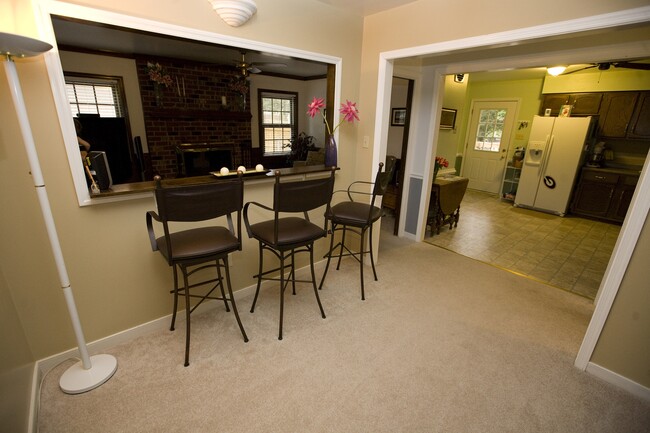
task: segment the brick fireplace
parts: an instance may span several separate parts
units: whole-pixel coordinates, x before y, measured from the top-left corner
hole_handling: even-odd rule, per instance
[[[188,145],[197,146],[194,150],[201,150],[201,146],[210,145],[215,150],[200,152],[192,151],[193,157],[200,156],[198,160],[192,162],[192,173],[200,167],[204,168],[206,161],[216,164],[227,162],[225,154],[230,152],[231,169],[241,165],[251,167],[251,112],[241,111],[236,103],[240,98],[240,94],[231,89],[231,82],[238,77],[236,69],[225,66],[193,62],[177,59],[155,58],[148,57],[136,60],[138,72],[147,139],[153,175],[159,174],[164,178],[174,178],[192,174],[182,170],[188,167],[189,161],[181,161],[188,164],[179,164],[179,149],[189,150]],[[159,63],[172,80],[169,86],[159,85],[157,90],[154,82],[150,80],[147,71],[147,62]],[[250,95],[246,94],[246,107],[250,106]],[[227,104],[223,105],[224,96]]]

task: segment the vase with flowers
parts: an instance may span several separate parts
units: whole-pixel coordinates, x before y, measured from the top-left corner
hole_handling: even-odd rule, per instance
[[[328,133],[328,138],[325,144],[325,166],[332,167],[337,167],[337,150],[334,133],[344,121],[352,123],[355,121],[360,121],[358,114],[359,112],[355,103],[346,100],[346,103],[342,103],[339,112],[344,116],[334,128],[331,128],[323,111],[322,110],[325,106],[324,99],[320,98],[314,97],[312,101],[308,106],[308,115],[313,118],[315,117],[317,113],[320,113],[324,120]]]
[[[147,62],[147,73],[150,79],[154,84],[154,91],[155,101],[157,106],[162,106],[162,90],[161,86],[164,86],[168,88],[172,85],[172,79],[170,75],[166,72],[160,63]]]
[[[444,158],[436,155],[434,167],[434,172],[433,179],[435,180],[437,176],[438,172],[440,168],[446,168],[449,166],[449,162]]]

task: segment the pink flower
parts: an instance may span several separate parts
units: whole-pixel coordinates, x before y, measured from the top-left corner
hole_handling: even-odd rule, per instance
[[[333,134],[343,121],[354,122],[355,120],[360,121],[358,114],[359,112],[355,103],[348,100],[347,99],[345,104],[342,103],[339,112],[344,116],[332,130],[324,114],[321,109],[325,107],[324,99],[320,98],[314,97],[312,101],[308,106],[308,115],[313,118],[319,113],[321,114],[325,122],[329,135]]]
[[[346,99],[346,103],[341,105],[340,113],[344,115],[344,120],[350,122],[354,122],[354,120],[360,121],[358,114],[358,110],[355,103],[353,103]]]
[[[325,107],[324,100],[323,98],[318,98],[314,97],[312,101],[308,106],[308,115],[313,118],[314,118],[316,114],[320,112],[320,109]]]
[[[435,165],[436,169],[443,167],[447,168],[449,166],[449,162],[444,158],[442,157],[436,156],[435,161]]]

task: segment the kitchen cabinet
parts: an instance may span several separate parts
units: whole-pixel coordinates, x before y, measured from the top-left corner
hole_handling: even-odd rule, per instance
[[[571,115],[587,116],[590,115],[598,115],[603,97],[603,93],[567,93],[563,94],[549,94],[543,95],[543,99],[539,115],[544,115],[546,109],[551,108],[551,116],[557,116],[562,105],[573,105]]]
[[[604,169],[596,168],[583,168],[573,199],[571,209],[574,214],[594,217],[610,221],[622,222],[625,217],[638,181],[639,175],[629,170]]]
[[[628,131],[627,137],[630,138],[650,139],[650,92],[646,91],[647,92],[639,92],[639,96],[633,113]]]
[[[573,105],[571,116],[596,116],[598,120],[598,126],[597,137],[605,139],[650,139],[650,91],[627,91],[623,92],[581,93],[543,94],[540,110],[540,115],[544,115],[547,108],[551,108],[551,116],[558,116],[561,106],[566,104]]]
[[[605,94],[601,106],[598,124],[598,136],[604,138],[625,138],[627,134],[628,129],[639,94],[638,92],[610,92]]]

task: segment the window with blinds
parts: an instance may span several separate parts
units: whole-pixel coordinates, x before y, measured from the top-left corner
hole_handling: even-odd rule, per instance
[[[96,114],[102,117],[125,117],[125,113],[123,99],[122,82],[120,77],[95,77],[70,75],[66,74],[65,77],[67,98],[70,104],[71,113],[73,117],[78,117],[79,114]]]
[[[260,135],[264,148],[264,155],[269,156],[274,155],[285,154],[290,151],[289,145],[293,137],[297,136],[296,106],[297,102],[297,93],[260,90],[258,92],[259,99],[260,123]]]

